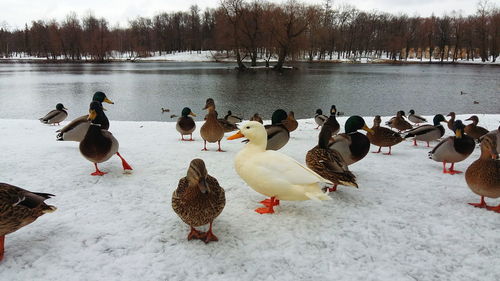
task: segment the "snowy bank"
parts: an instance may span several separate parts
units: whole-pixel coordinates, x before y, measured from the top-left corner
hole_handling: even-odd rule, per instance
[[[119,159],[115,157],[100,165],[100,169],[110,173],[102,177],[92,177],[93,166],[79,154],[77,142],[55,142],[55,127],[44,125],[34,120],[0,120],[2,157],[0,164],[0,181],[37,191],[57,194],[47,202],[59,208],[55,213],[45,215],[32,224],[6,237],[5,259],[0,264],[1,280],[302,280],[500,280],[500,214],[469,206],[467,202],[479,202],[479,197],[468,189],[463,175],[441,174],[442,165],[427,158],[428,147],[423,146],[413,147],[410,140],[393,147],[393,156],[369,153],[365,159],[351,166],[358,179],[359,189],[341,186],[329,202],[282,202],[274,215],[259,215],[253,211],[264,197],[251,189],[236,175],[233,166],[233,158],[243,145],[240,141],[221,141],[225,153],[215,152],[216,145],[210,144],[208,153],[200,151],[203,145],[199,135],[200,121],[193,142],[181,142],[173,122],[137,122],[111,121],[110,130],[120,142],[120,152],[134,168],[133,174],[123,174]],[[214,232],[221,241],[205,245],[200,240],[186,241],[189,228],[173,212],[170,203],[171,195],[181,177],[185,176],[189,162],[195,157],[204,158],[209,174],[217,178],[226,191],[227,205],[214,224]],[[313,119],[299,120],[299,129],[291,133],[292,139],[281,151],[304,163],[305,153],[316,144],[318,131]],[[479,115],[480,125],[492,129],[498,128],[499,115]],[[455,166],[463,172],[481,151],[477,148],[469,158]],[[488,204],[497,205],[500,201],[489,199]],[[458,115],[459,119],[465,120],[470,115]],[[373,118],[367,116],[366,121],[371,126]],[[342,124],[347,118],[343,117],[338,119]]]

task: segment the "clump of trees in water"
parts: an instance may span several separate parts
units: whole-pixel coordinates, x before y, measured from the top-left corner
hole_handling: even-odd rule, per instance
[[[89,14],[80,19],[72,12],[59,22],[55,20],[46,21],[38,20],[25,25],[24,29],[14,30],[0,27],[0,57],[33,56],[55,60],[59,59],[73,61],[104,61],[115,58],[135,58],[175,52],[211,50],[236,57],[239,70],[256,65],[258,60],[265,60],[267,67],[272,58],[277,59],[274,68],[281,69],[286,60],[304,59],[312,61],[322,61],[364,57],[371,58],[385,58],[402,61],[412,58],[423,60],[457,61],[457,59],[495,61],[499,55],[500,45],[500,9],[483,0],[478,3],[477,12],[473,15],[465,17],[455,12],[445,16],[418,17],[361,11],[350,5],[332,6],[331,0],[326,0],[324,5],[308,5],[292,0],[279,5],[260,0],[247,1],[241,0],[222,0],[217,8],[202,11],[196,6],[192,6],[189,11],[157,14],[151,18],[139,17],[130,21],[127,27],[111,27],[106,19]]]

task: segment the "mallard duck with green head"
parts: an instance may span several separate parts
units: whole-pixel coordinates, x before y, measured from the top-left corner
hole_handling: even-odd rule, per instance
[[[193,159],[187,172],[187,176],[180,179],[177,188],[172,195],[172,207],[177,214],[184,222],[190,226],[191,230],[188,236],[188,240],[196,239],[200,239],[207,243],[211,241],[219,241],[212,231],[212,226],[213,222],[219,215],[222,211],[226,202],[224,189],[219,185],[218,180],[208,174],[204,161],[200,159]],[[199,231],[194,227],[210,224],[209,231],[205,233]]]
[[[271,119],[272,123],[271,125],[265,125],[264,127],[267,133],[267,145],[266,150],[278,150],[287,144],[290,138],[290,134],[288,130],[283,123],[288,117],[286,112],[282,109],[277,109],[279,110],[274,111]]]
[[[408,120],[412,122],[416,125],[427,122],[427,120],[423,117],[415,113],[415,110],[412,109],[409,111]]]
[[[314,118],[315,121],[318,126],[314,129],[319,129],[327,119],[328,117],[324,115],[323,114],[322,109],[317,109],[316,112],[316,114]]]
[[[39,118],[40,121],[45,124],[51,124],[56,125],[54,124],[60,125],[60,121],[61,122],[67,118],[68,114],[66,110],[67,110],[62,103],[58,103],[55,110],[53,110],[48,113],[43,117]]]
[[[370,142],[367,136],[358,132],[358,130],[362,129],[370,133],[374,132],[369,128],[367,126],[363,118],[359,116],[351,116],[346,120],[345,127],[345,133],[339,134],[333,137],[330,141],[328,146],[330,149],[338,151],[342,156],[346,164],[350,165],[364,158],[367,154],[369,150],[370,146]]]
[[[374,151],[373,153],[380,153],[382,147],[389,147],[389,153],[382,153],[385,155],[391,155],[391,147],[403,141],[403,139],[400,134],[388,128],[380,126],[381,122],[381,119],[380,115],[376,115],[373,122],[374,123],[372,129],[373,133],[368,132],[366,136],[367,136],[371,144],[375,145],[379,147],[378,151]]]
[[[125,171],[132,170],[132,168],[121,155],[118,151],[119,147],[119,144],[116,138],[107,130],[101,129],[101,125],[104,120],[104,114],[102,106],[99,102],[95,101],[90,104],[89,113],[89,119],[91,123],[87,132],[84,138],[80,143],[79,148],[82,155],[88,160],[94,164],[96,171],[90,175],[95,176],[102,176],[107,173],[99,170],[97,164],[104,162],[111,158],[115,154],[121,159],[123,168]]]
[[[472,138],[464,134],[464,126],[461,120],[456,120],[454,124],[455,136],[448,137],[441,141],[429,154],[429,158],[435,161],[443,163],[443,173],[447,173],[452,174],[463,173],[460,171],[454,170],[454,164],[462,161],[466,159],[473,151],[475,147],[475,143]],[[451,163],[451,167],[447,170],[446,167],[446,163]]]
[[[181,114],[181,118],[180,116],[177,121],[176,126],[177,131],[181,134],[181,141],[193,141],[192,134],[195,130],[196,128],[196,124],[194,120],[190,116],[196,117],[196,114],[193,113],[190,108],[186,107],[184,107]],[[190,135],[190,139],[184,139],[184,135]]]
[[[330,109],[330,115],[325,121],[323,124],[324,126],[327,125],[331,127],[332,133],[334,135],[338,134],[338,133],[340,129],[340,125],[337,120],[336,118],[337,112],[336,106],[334,105],[332,105]]]
[[[88,119],[88,114],[83,116],[82,116],[75,119],[61,129],[56,131],[58,133],[56,137],[58,141],[74,141],[78,142],[82,141],[86,134],[90,125],[90,121]],[[108,99],[105,93],[99,91],[94,93],[92,101],[97,101],[102,105],[103,102],[110,104],[114,104],[115,103]],[[103,113],[101,129],[108,130],[110,125],[107,116]]]
[[[3,259],[4,253],[5,236],[16,231],[21,228],[35,221],[39,217],[47,213],[55,212],[56,207],[44,203],[45,200],[55,195],[45,193],[33,192],[5,183],[0,183],[0,261]]]
[[[254,113],[254,115],[248,120],[251,121],[255,121],[260,123],[263,124],[263,120],[262,119],[258,113]]]
[[[235,115],[233,115],[231,110],[230,109],[224,117],[225,120],[232,124],[234,124],[238,123],[242,121],[242,118]]]
[[[500,198],[500,161],[498,158],[498,150],[497,135],[494,133],[489,133],[482,136],[480,145],[481,147],[481,156],[466,169],[465,177],[467,184],[472,191],[481,197],[480,203],[469,203],[470,205],[481,208],[485,208],[500,213],[500,205],[493,207],[487,205],[483,197],[494,198]]]
[[[405,132],[404,139],[413,137],[413,141],[414,141],[413,145],[417,147],[417,141],[424,141],[427,143],[427,147],[430,147],[429,142],[437,140],[443,136],[445,132],[444,128],[441,124],[441,122],[447,122],[443,115],[438,114],[433,117],[433,125],[424,125],[417,127]]]

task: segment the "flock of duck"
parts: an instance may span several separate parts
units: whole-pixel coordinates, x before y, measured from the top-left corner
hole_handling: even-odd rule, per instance
[[[455,135],[443,139],[429,153],[429,158],[443,163],[443,173],[455,174],[461,172],[454,169],[454,164],[467,158],[475,150],[476,142],[480,142],[481,156],[469,166],[465,174],[465,180],[472,191],[482,197],[480,203],[470,203],[471,205],[500,213],[500,206],[493,207],[486,204],[483,197],[500,198],[500,162],[497,155],[500,150],[500,128],[491,132],[477,125],[480,120],[475,115],[466,120],[473,122],[466,126],[451,111],[448,122],[442,114],[434,115],[433,124],[422,124],[428,121],[411,109],[406,121],[404,111],[400,111],[386,123],[390,128],[381,126],[381,116],[375,116],[373,127],[369,128],[361,116],[351,116],[345,121],[345,133],[340,133],[340,125],[335,117],[339,114],[333,104],[327,117],[319,108],[314,117],[319,132],[317,145],[307,152],[304,165],[277,150],[289,143],[290,135],[299,125],[293,113],[278,109],[273,113],[270,125],[264,125],[261,117],[256,113],[246,122],[229,112],[222,118],[218,118],[214,99],[208,98],[203,109],[208,111],[199,132],[204,142],[203,151],[207,150],[207,143],[217,143],[217,151],[222,152],[221,142],[226,132],[238,131],[226,139],[231,140],[243,138],[246,144],[237,154],[234,161],[237,174],[253,189],[269,198],[259,202],[264,206],[254,210],[261,214],[272,214],[280,201],[331,200],[328,193],[335,191],[338,185],[358,187],[355,176],[349,169],[350,165],[361,160],[369,153],[371,143],[380,148],[372,153],[380,153],[383,146],[389,148],[387,155],[391,155],[391,148],[406,139],[413,138],[414,146],[418,145],[417,141],[429,142],[438,140],[445,135],[444,122]],[[186,176],[180,179],[177,188],[172,195],[172,208],[191,229],[187,239],[200,239],[206,243],[219,240],[212,232],[212,222],[222,211],[226,203],[224,190],[215,178],[209,175],[203,160],[193,159],[188,168]],[[104,112],[103,102],[113,104],[103,92],[96,92],[89,107],[89,113],[74,120],[57,132],[57,141],[78,141],[81,155],[94,164],[95,170],[91,176],[102,176],[106,173],[99,170],[97,164],[106,161],[115,154],[121,158],[124,171],[133,170],[118,151],[119,143],[109,131],[109,121]],[[0,183],[0,261],[3,257],[3,248],[5,236],[32,222],[45,213],[53,212],[56,208],[43,202],[53,194],[32,192],[6,183]],[[192,135],[196,128],[196,124],[191,116],[197,116],[186,106],[177,120],[176,127],[181,136],[181,141],[193,141]],[[67,109],[61,104],[57,104],[56,108],[39,120],[45,124],[60,124],[67,116]],[[200,232],[196,227],[210,224],[208,232]],[[367,134],[360,133],[359,130],[365,130]],[[451,164],[450,168],[446,168],[447,163]]]

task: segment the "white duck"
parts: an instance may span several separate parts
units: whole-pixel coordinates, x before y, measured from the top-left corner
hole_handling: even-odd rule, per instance
[[[295,201],[308,200],[332,200],[324,191],[323,193],[322,188],[327,185],[332,185],[332,182],[322,177],[310,169],[288,156],[279,152],[271,150],[266,150],[267,140],[267,134],[265,128],[261,123],[254,121],[250,121],[243,124],[239,132],[227,138],[230,140],[246,137],[249,141],[241,151],[235,156],[235,168],[240,177],[254,190],[271,198],[261,202],[267,207],[255,209],[255,211],[261,214],[268,213],[274,213],[273,207],[279,204],[279,200]]]

